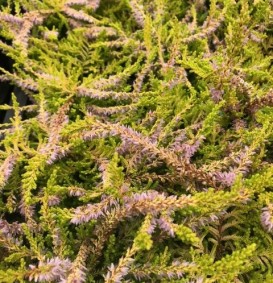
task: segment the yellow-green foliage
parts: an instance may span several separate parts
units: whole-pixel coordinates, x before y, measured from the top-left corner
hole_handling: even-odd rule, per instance
[[[24,92],[29,98],[29,105],[21,105],[14,92],[10,104],[0,105],[0,111],[13,111],[13,117],[0,127],[0,283],[27,282],[65,282],[69,283],[98,282],[173,282],[190,283],[273,282],[273,150],[273,77],[272,60],[273,26],[272,1],[268,0],[183,0],[0,0],[0,49],[12,62],[12,71],[0,66],[0,81],[8,82]]]

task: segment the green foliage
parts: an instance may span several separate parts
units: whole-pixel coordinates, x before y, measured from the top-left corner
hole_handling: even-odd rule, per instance
[[[188,243],[195,244],[199,242],[199,239],[193,231],[189,228],[183,225],[178,225],[175,230],[176,235],[180,238],[182,242]]]
[[[243,271],[247,271],[249,268],[249,259],[253,254],[255,250],[255,244],[253,244],[245,248],[240,251],[236,251],[231,254],[226,256],[222,259],[213,264],[214,270],[214,274],[218,275],[214,275],[214,279],[212,280],[217,280],[218,282],[225,283],[230,282],[239,274]]]
[[[0,111],[12,111],[13,118],[0,126],[0,283],[26,282],[173,282],[188,283],[273,282],[273,191],[272,143],[273,139],[272,44],[272,0],[215,0],[211,1],[147,0],[38,0],[0,1],[0,49],[12,62],[12,71],[0,67],[0,79],[24,91],[32,104],[22,106],[14,93],[9,104],[0,105]]]

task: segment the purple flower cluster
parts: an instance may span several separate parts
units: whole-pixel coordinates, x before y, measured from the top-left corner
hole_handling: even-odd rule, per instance
[[[214,214],[214,213],[206,217],[202,217],[195,220],[197,221],[193,221],[190,226],[193,231],[197,231],[202,227],[208,225],[210,223],[214,223],[218,221],[220,216],[222,216],[226,214],[226,211],[223,211],[216,214]]]
[[[144,27],[145,20],[145,16],[144,11],[143,13],[144,7],[140,4],[138,4],[138,1],[134,0],[130,0],[129,3],[131,7],[135,20],[140,27]]]
[[[83,140],[88,141],[88,140],[92,140],[98,138],[107,138],[105,137],[109,136],[109,131],[105,130],[100,130],[102,131],[83,131],[81,136]]]
[[[194,155],[201,145],[205,138],[202,134],[201,136],[195,138],[195,141],[188,141],[186,142],[187,139],[186,134],[184,130],[182,130],[180,134],[176,137],[173,143],[171,144],[170,149],[178,153],[183,156],[183,158],[187,161],[189,161],[192,156]],[[197,128],[201,125],[196,124],[198,125],[195,125]]]
[[[243,150],[240,151],[237,155],[237,156],[232,157],[233,162],[235,163],[237,167],[236,170],[237,171],[241,173],[246,174],[249,170],[249,169],[253,162],[252,163],[251,157],[255,154],[255,150],[254,150],[247,146],[245,146]]]
[[[93,8],[95,10],[99,7],[100,3],[100,0],[68,0],[65,4],[66,6],[81,5],[87,5],[89,7]]]
[[[20,224],[18,222],[8,223],[6,220],[0,219],[0,237],[3,236],[7,238],[12,238],[17,236],[21,234],[22,233],[22,229]]]
[[[160,228],[161,229],[166,232],[169,236],[174,237],[175,235],[173,225],[173,219],[168,215],[161,215],[159,219],[157,219],[157,223]]]
[[[224,92],[225,91],[221,90],[215,88],[211,88],[210,91],[212,99],[215,103],[217,103],[222,100],[222,99]]]
[[[83,86],[79,86],[77,89],[77,92],[78,96],[85,96],[100,100],[102,100],[112,98],[116,100],[123,100],[133,98],[138,96],[138,94],[129,92],[124,92],[106,91],[89,88],[87,88]]]
[[[187,205],[191,202],[190,200],[190,196],[186,196],[184,195],[179,198],[173,195],[171,196],[167,196],[163,193],[159,193],[156,191],[147,191],[142,193],[136,193],[129,197],[125,196],[123,200],[124,202],[124,207],[132,216],[141,214],[144,215],[150,214],[156,216],[163,211],[169,210],[167,211],[170,213],[176,209],[181,208],[185,205]]]
[[[230,187],[232,186],[235,180],[236,174],[233,172],[215,172],[214,175],[217,181],[221,183],[221,184],[225,186]]]
[[[94,204],[88,204],[85,206],[77,207],[74,211],[73,216],[71,220],[71,223],[78,224],[82,223],[87,222],[93,219],[97,219],[102,216],[104,216],[106,211],[112,206],[118,204],[112,197],[108,197],[103,199],[100,203]]]
[[[63,128],[64,126],[68,124],[69,120],[68,116],[64,113],[69,109],[69,103],[63,105],[56,114],[52,115],[49,120],[49,125],[51,130],[49,133],[49,135],[47,143],[42,146],[39,150],[39,151],[42,155],[46,156],[46,160],[47,164],[53,164],[56,160],[65,156],[69,149],[64,147],[60,145],[61,140],[61,136],[60,132]]]
[[[104,275],[105,281],[105,283],[118,283],[123,282],[123,277],[127,275],[130,269],[130,267],[134,261],[135,260],[131,257],[139,250],[133,245],[133,247],[128,249],[125,256],[120,258],[117,266],[114,266],[114,264],[111,264],[109,268],[108,266],[108,272],[105,277]]]
[[[2,174],[3,178],[1,181],[1,175],[0,178],[0,188],[4,185],[10,176],[14,167],[15,164],[17,160],[17,158],[15,154],[10,154],[4,161],[0,167],[0,174]]]
[[[60,197],[54,195],[50,195],[52,196],[49,196],[48,200],[48,204],[49,206],[53,206],[58,205],[61,201]]]
[[[179,260],[175,260],[170,267],[167,267],[166,270],[159,271],[158,276],[159,278],[163,278],[162,279],[167,277],[169,280],[174,279],[178,279],[182,278],[185,272],[185,268],[186,269],[190,267],[194,267],[196,266],[195,263],[191,263],[186,261],[180,262]]]
[[[165,122],[163,122],[165,121],[161,119],[155,126],[153,130],[153,132],[151,136],[150,137],[150,141],[153,143],[157,143],[157,141],[164,127]]]
[[[103,78],[97,79],[96,81],[92,82],[92,87],[96,89],[102,90],[106,90],[112,87],[113,86],[117,86],[121,84],[124,80],[126,77],[127,76],[123,74],[119,74],[117,75],[113,75],[108,77],[107,79]],[[112,28],[107,27],[109,28],[103,27],[105,28],[99,27],[91,27],[88,31],[89,36],[96,36],[100,33],[103,32],[105,32],[109,35],[116,35],[116,31]]]
[[[204,281],[205,280],[201,277],[198,278],[194,280],[189,281],[188,283],[203,283]]]
[[[67,278],[62,278],[60,282],[58,283],[82,283],[86,282],[86,274],[87,268],[84,266],[83,265],[77,266],[72,265],[72,271]]]
[[[129,266],[125,266],[119,267],[119,269],[117,273],[116,271],[117,267],[112,263],[108,268],[108,272],[105,277],[105,283],[118,283],[122,282],[123,277],[128,274],[129,270]],[[130,264],[130,262],[133,262],[133,259],[130,259],[132,260],[128,263]]]
[[[68,6],[64,6],[62,10],[68,16],[76,20],[80,21],[84,21],[88,23],[93,24],[96,22],[96,19],[93,17],[89,15],[82,10],[78,10],[71,8]]]
[[[47,152],[48,156],[46,163],[50,165],[51,164],[53,164],[56,160],[60,159],[66,155],[68,151],[69,150],[62,147],[63,146],[56,145],[51,146],[51,147],[49,152]]]
[[[152,275],[156,276],[158,282],[162,280],[163,279],[173,280],[174,279],[178,279],[182,278],[187,271],[191,269],[196,269],[196,264],[193,262],[181,261],[177,259],[172,262],[169,266],[164,265],[160,266],[154,266],[150,264],[147,264],[142,267],[138,268],[137,267],[132,270],[132,272],[135,278],[141,282],[145,279],[152,279]],[[199,282],[201,283],[203,281],[196,281],[196,283]]]
[[[1,12],[0,13],[0,19],[10,23],[12,23],[20,25],[23,23],[23,19],[19,17],[18,17],[8,14]]]
[[[55,258],[48,259],[44,261],[40,261],[38,265],[39,266],[31,265],[30,264],[30,269],[29,273],[28,278],[30,281],[39,282],[43,282],[45,281],[50,282],[61,279],[61,278],[66,277],[65,276],[70,268],[71,268],[71,264],[70,260],[66,259],[60,259],[59,257],[55,257]]]
[[[262,208],[262,211],[260,219],[262,224],[262,225],[266,231],[271,232],[272,232],[273,228],[273,205],[271,204],[266,207]]]
[[[109,116],[115,114],[120,114],[125,113],[129,111],[135,110],[137,109],[137,105],[131,104],[129,105],[125,105],[110,107],[101,107],[93,106],[89,107],[90,114],[91,113],[93,113],[100,116]]]
[[[152,218],[149,223],[148,227],[146,227],[146,231],[144,231],[150,235],[153,234],[154,230],[155,232],[156,224],[156,219],[154,218]]]
[[[27,212],[29,215],[29,216],[33,216],[34,214],[34,207],[33,205],[27,206],[26,205],[23,200],[22,198],[19,205],[19,211],[21,215],[26,216]]]
[[[86,192],[83,188],[75,187],[69,187],[68,189],[70,197],[71,196],[73,196],[80,197],[86,194]]]

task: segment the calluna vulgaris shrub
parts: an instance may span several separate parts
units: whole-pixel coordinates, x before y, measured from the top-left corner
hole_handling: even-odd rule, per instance
[[[7,81],[21,89],[28,95],[31,105],[21,106],[13,94],[12,105],[1,105],[0,110],[12,110],[14,114],[9,122],[1,125],[0,158],[0,282],[53,282],[70,283],[93,282],[173,282],[190,283],[273,282],[273,107],[272,33],[273,29],[272,2],[268,0],[152,0],[1,0],[0,25],[1,51],[14,62],[12,71],[1,68],[1,81]]]

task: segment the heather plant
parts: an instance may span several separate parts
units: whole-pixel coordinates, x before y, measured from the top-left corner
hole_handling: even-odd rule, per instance
[[[24,91],[30,100],[29,105],[21,105],[14,93],[11,105],[1,105],[0,110],[13,110],[13,117],[7,122],[0,125],[0,282],[55,282],[66,283],[99,282],[116,283],[120,282],[245,283],[273,282],[273,166],[272,162],[273,120],[272,32],[273,28],[272,0],[191,0],[187,1],[173,0],[8,0],[0,2],[0,49],[13,62],[12,71],[0,67],[0,81],[6,81]]]

